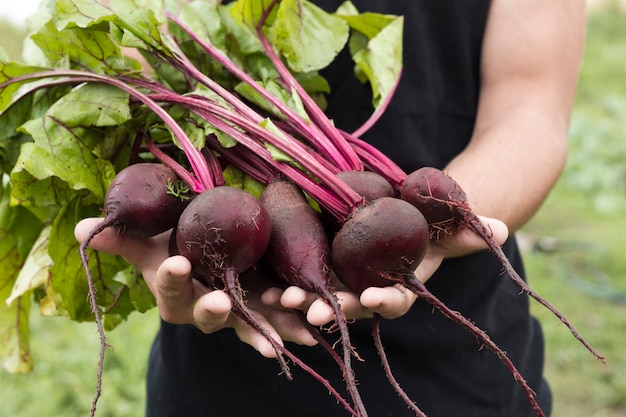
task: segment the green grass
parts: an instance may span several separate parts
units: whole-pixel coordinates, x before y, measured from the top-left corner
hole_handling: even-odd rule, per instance
[[[555,395],[554,417],[626,417],[626,355],[623,348],[626,337],[626,226],[626,125],[623,121],[626,110],[626,80],[623,68],[626,55],[626,14],[615,7],[592,13],[589,20],[588,39],[572,126],[570,159],[563,177],[540,212],[523,230],[524,241],[539,243],[524,253],[531,286],[564,313],[592,345],[607,357],[607,366],[602,365],[591,356],[549,312],[534,303],[533,310],[543,323],[547,346],[547,374]],[[76,324],[64,318],[42,318],[32,313],[32,345],[36,368],[30,375],[11,375],[0,371],[0,416],[66,416],[87,415],[95,389],[99,342],[94,323]],[[98,416],[135,417],[143,414],[145,395],[145,376],[148,352],[158,324],[156,310],[144,315],[133,314],[128,322],[109,334],[109,343],[115,347],[107,352],[103,391],[98,410]]]
[[[623,342],[626,331],[626,283],[623,279],[626,261],[622,256],[625,244],[623,233],[626,229],[626,220],[610,215],[589,211],[589,197],[584,194],[565,195],[557,190],[556,194],[524,231],[532,239],[551,237],[551,246],[544,245],[544,250],[528,250],[525,255],[530,285],[566,315],[590,344],[606,357],[607,365],[603,365],[576,341],[565,326],[554,316],[537,303],[533,303],[533,311],[543,324],[547,347],[547,364],[546,373],[554,391],[555,403],[554,417],[611,417],[626,416],[626,358],[623,352]]]
[[[626,417],[626,357],[624,350],[626,328],[626,262],[626,152],[624,115],[626,111],[626,86],[623,63],[626,56],[626,14],[614,5],[590,15],[587,41],[571,132],[569,160],[564,175],[540,212],[523,230],[531,242],[552,242],[551,246],[544,244],[543,249],[526,251],[525,258],[531,286],[564,313],[590,343],[608,359],[606,367],[595,360],[550,313],[535,303],[532,308],[543,324],[547,343],[547,376],[553,388],[555,400],[554,417]]]
[[[99,338],[94,323],[76,323],[61,317],[55,318],[41,317],[34,311],[31,318],[32,330],[32,351],[36,367],[30,375],[10,375],[5,372],[0,373],[0,389],[2,393],[0,404],[0,416],[34,417],[39,416],[87,416],[96,390],[96,376],[99,351]],[[102,396],[99,401],[97,415],[101,417],[135,417],[143,415],[145,396],[145,377],[150,346],[158,326],[158,316],[155,309],[146,314],[135,314],[124,324],[108,334],[108,341],[112,348],[107,351]]]

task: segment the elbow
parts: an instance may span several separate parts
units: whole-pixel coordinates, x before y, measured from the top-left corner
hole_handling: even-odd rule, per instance
[[[558,179],[563,173],[566,166],[569,150],[567,133],[562,140],[555,141],[551,154],[552,163],[554,168],[555,175],[555,179]]]

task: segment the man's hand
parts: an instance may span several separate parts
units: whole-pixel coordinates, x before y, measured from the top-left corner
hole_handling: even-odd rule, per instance
[[[398,318],[408,312],[416,299],[416,295],[400,284],[382,288],[374,287],[368,288],[359,295],[346,289],[338,280],[334,280],[337,296],[346,315],[350,319],[371,317],[375,312],[388,319]],[[415,271],[415,275],[420,281],[425,282],[434,274],[445,258],[460,257],[476,251],[487,249],[485,242],[473,232],[468,229],[463,229],[456,233],[438,242],[431,242],[427,254]],[[290,287],[285,290],[271,288],[264,293],[262,298],[263,302],[270,306],[297,309],[306,312],[308,321],[314,325],[325,325],[334,319],[334,315],[328,304],[313,294],[296,287]],[[508,229],[504,223],[496,219],[481,217],[482,220],[492,232],[494,238],[499,244],[503,244],[508,236]]]
[[[275,357],[275,351],[268,341],[231,312],[231,300],[225,292],[208,288],[191,276],[191,266],[188,260],[181,256],[170,256],[168,251],[170,232],[146,239],[138,239],[118,233],[114,228],[108,228],[94,238],[89,245],[92,249],[124,257],[128,262],[141,270],[143,278],[155,297],[160,314],[164,321],[175,324],[191,324],[208,334],[227,328],[233,328],[241,340],[249,344],[266,357]],[[317,343],[294,312],[281,306],[272,306],[262,303],[260,299],[261,295],[269,286],[268,279],[257,271],[252,271],[240,277],[246,294],[246,300],[260,322],[268,331],[273,338],[281,343],[285,340],[305,345],[313,345]],[[103,220],[99,218],[88,218],[78,223],[75,229],[75,236],[79,242],[83,241],[91,229]]]

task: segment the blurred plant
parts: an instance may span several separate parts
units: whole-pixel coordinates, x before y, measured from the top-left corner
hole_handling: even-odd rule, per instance
[[[596,209],[602,212],[626,211],[626,144],[623,139],[626,135],[626,126],[623,122],[623,115],[626,115],[626,97],[613,96],[604,97],[602,104],[602,116],[598,116],[596,111],[588,108],[577,109],[574,113],[571,127],[569,159],[563,177],[565,184],[589,195]]]
[[[3,49],[11,59],[20,60],[23,40],[26,35],[25,29],[17,27],[4,18],[0,16],[0,49]]]
[[[626,26],[623,21],[624,13],[615,2],[604,8],[589,14],[587,43],[581,73],[576,104],[571,125],[569,160],[563,176],[563,181],[565,185],[590,196],[596,209],[602,212],[626,212],[626,143],[623,139],[626,135],[626,125],[623,121],[626,114],[626,87],[623,61],[626,56]]]

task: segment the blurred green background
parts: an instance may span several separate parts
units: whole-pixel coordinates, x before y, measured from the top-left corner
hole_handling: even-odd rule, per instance
[[[535,304],[533,309],[544,325],[547,342],[547,374],[555,395],[554,417],[626,417],[626,247],[626,88],[626,12],[615,5],[609,5],[590,8],[588,19],[588,37],[575,110],[572,120],[569,161],[563,176],[541,210],[519,235],[524,250],[530,285],[565,314],[591,344],[607,357],[606,367],[595,360],[549,312]],[[95,324],[77,324],[62,318],[43,318],[32,312],[32,349],[36,365],[33,373],[26,375],[10,375],[0,369],[0,416],[68,416],[87,415],[95,389],[99,342]],[[109,343],[115,348],[107,352],[102,396],[98,409],[98,416],[135,417],[143,414],[146,365],[150,344],[158,325],[156,310],[143,315],[137,314],[109,335]],[[18,60],[24,33],[0,18],[0,45]]]

